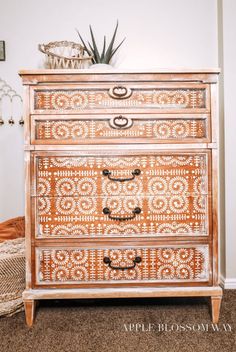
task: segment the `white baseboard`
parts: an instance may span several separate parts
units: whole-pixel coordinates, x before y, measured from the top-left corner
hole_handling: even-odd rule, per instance
[[[220,286],[221,284],[222,288],[227,289],[236,289],[236,278],[226,278],[222,275],[220,275]]]

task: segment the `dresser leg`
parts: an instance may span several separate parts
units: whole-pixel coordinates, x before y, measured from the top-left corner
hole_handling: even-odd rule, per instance
[[[25,311],[26,323],[28,327],[32,327],[33,323],[34,323],[35,313],[36,301],[34,300],[25,300],[24,303]]]
[[[215,324],[217,324],[219,320],[220,307],[221,305],[222,297],[220,296],[212,296],[211,298],[211,302],[212,318],[212,322]]]

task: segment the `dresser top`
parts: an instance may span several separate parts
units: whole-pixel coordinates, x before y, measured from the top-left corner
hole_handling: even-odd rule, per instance
[[[182,69],[167,69],[140,70],[111,69],[106,70],[84,69],[79,69],[75,70],[71,69],[51,69],[29,70],[20,70],[19,74],[22,78],[23,84],[28,85],[41,84],[49,82],[52,83],[60,83],[65,82],[69,83],[78,82],[119,82],[145,82],[157,81],[170,82],[193,82],[212,83],[216,83],[218,79],[218,75],[220,72],[219,68],[192,69],[188,68]]]
[[[186,68],[173,69],[167,68],[160,68],[158,69],[137,69],[133,70],[129,69],[111,69],[107,70],[101,69],[49,69],[39,69],[25,70],[23,69],[19,71],[19,75],[46,75],[55,74],[59,75],[78,74],[118,74],[122,73],[131,74],[139,73],[137,74],[148,73],[158,74],[161,73],[216,73],[220,73],[220,68],[206,68],[202,69]]]

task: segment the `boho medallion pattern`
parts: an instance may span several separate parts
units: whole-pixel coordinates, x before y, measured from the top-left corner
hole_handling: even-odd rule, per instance
[[[32,326],[35,316],[35,309],[37,300],[51,298],[135,297],[166,296],[207,296],[211,298],[212,323],[218,322],[222,291],[218,282],[218,196],[217,192],[218,150],[217,137],[218,70],[210,68],[202,70],[177,70],[96,72],[73,70],[51,70],[21,71],[25,88],[25,116],[26,120],[25,143],[25,157],[26,175],[25,179],[26,229],[27,286],[24,295],[27,326]]]
[[[135,248],[93,249],[61,248],[59,249],[37,248],[37,280],[39,284],[56,283],[76,283],[97,282],[120,281],[203,281],[209,280],[208,271],[209,259],[208,246],[201,245],[194,247],[169,247],[147,248]],[[111,261],[111,267],[104,262],[104,257],[108,257]],[[134,261],[137,256],[142,259],[134,266]]]
[[[67,89],[59,90],[55,89],[45,90],[37,90],[34,92],[35,98],[34,106],[35,110],[49,110],[66,111],[70,110],[77,111],[89,109],[114,109],[127,108],[125,109],[136,108],[142,109],[149,107],[159,109],[202,109],[206,108],[206,88],[187,88],[177,89],[171,88],[141,89],[133,89],[130,97],[126,99],[115,99],[109,95],[109,89]]]
[[[183,234],[208,235],[208,155],[205,153],[189,154],[137,156],[85,157],[70,156],[50,157],[37,157],[37,173],[35,189],[32,194],[36,196],[36,229],[39,237],[76,237],[101,236],[105,237],[114,236],[142,236],[147,234],[155,236],[167,234],[179,235]],[[108,208],[113,216],[125,218],[132,216],[133,212],[136,207],[141,208],[141,212],[128,221],[115,221],[103,212],[104,208]],[[102,171],[109,170],[112,179],[108,178]],[[136,169],[140,170],[140,174],[134,177],[132,173]],[[120,182],[116,179],[128,179],[128,181]]]
[[[52,120],[36,121],[36,140],[54,140],[56,144],[61,141],[76,141],[77,143],[84,139],[121,138],[153,138],[159,140],[167,139],[176,140],[181,140],[189,138],[196,139],[207,138],[206,123],[206,119],[180,119],[176,120],[166,119],[160,120],[156,119],[150,120],[138,120],[134,119],[132,125],[127,129],[115,129],[111,127],[108,120]]]

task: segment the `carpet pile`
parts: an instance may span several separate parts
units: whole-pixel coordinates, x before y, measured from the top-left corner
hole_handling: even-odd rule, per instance
[[[0,352],[101,352],[191,352],[236,352],[236,290],[225,290],[218,327],[219,331],[214,331],[216,327],[211,325],[210,306],[207,298],[179,298],[96,300],[66,300],[40,301],[34,326],[30,329],[26,327],[25,322],[24,311],[11,317],[0,319]]]

